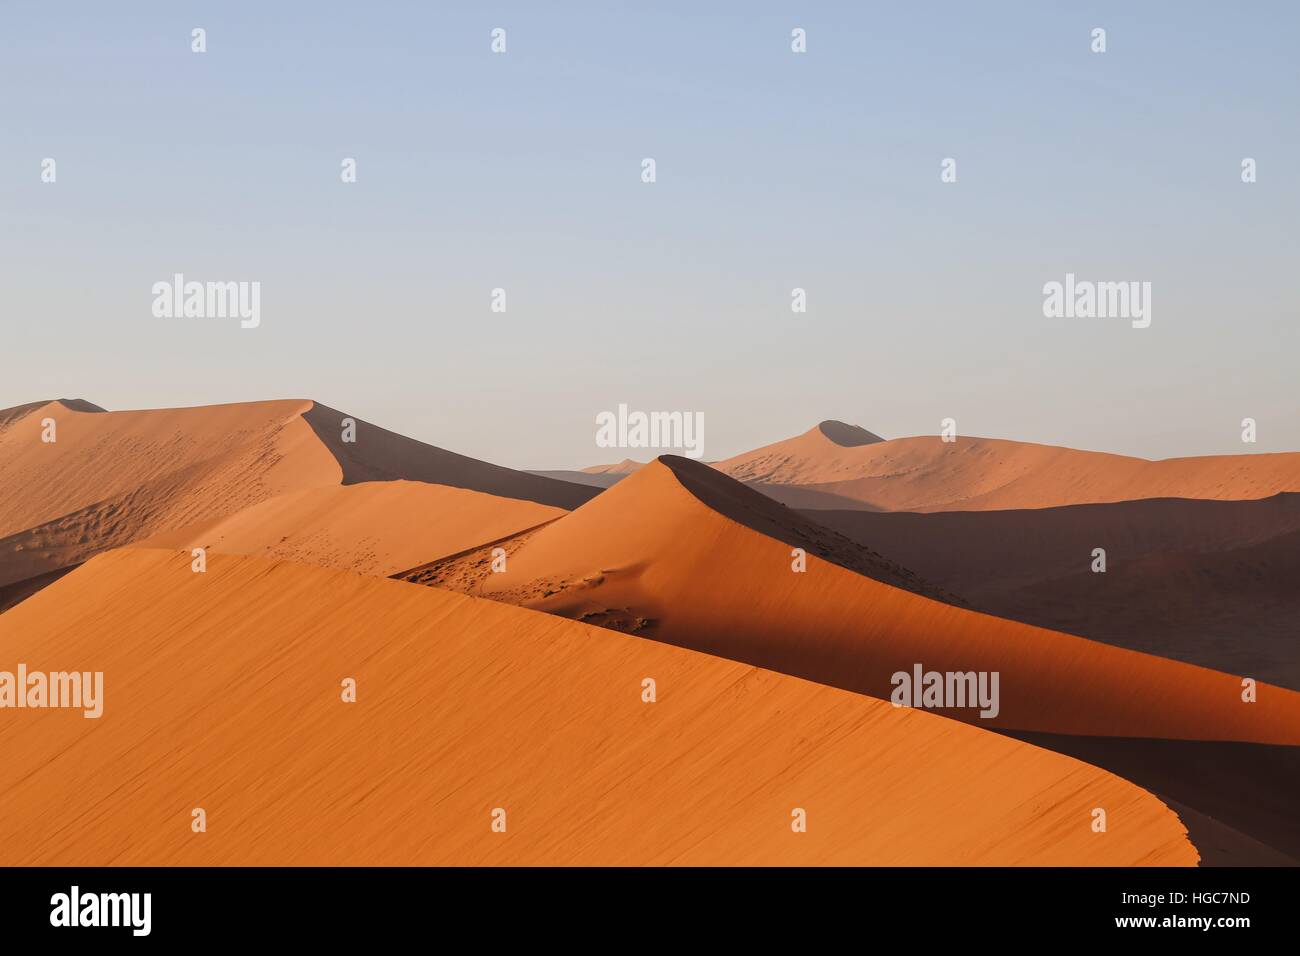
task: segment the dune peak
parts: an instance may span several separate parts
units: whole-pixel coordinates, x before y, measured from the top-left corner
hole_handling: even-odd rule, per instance
[[[826,420],[819,423],[814,430],[833,443],[842,447],[854,447],[882,442],[886,440],[862,427],[835,420]]]

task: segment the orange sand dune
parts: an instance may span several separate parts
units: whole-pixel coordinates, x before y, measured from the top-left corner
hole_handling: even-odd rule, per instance
[[[781,521],[793,526],[804,519],[702,464],[665,456],[579,509],[538,531],[510,555],[507,571],[479,576],[476,593],[572,617],[612,624],[672,643],[887,699],[892,691],[891,676],[920,664],[927,670],[1000,672],[1001,711],[995,719],[980,719],[972,708],[944,712],[985,726],[1073,734],[1300,744],[1300,693],[1261,684],[1257,703],[1243,703],[1241,678],[970,611],[886,584],[808,554],[806,573],[792,572],[791,545],[782,541]]]
[[[1252,499],[1300,489],[1300,453],[1196,457],[1156,461],[1013,441],[959,436],[954,443],[943,442],[937,435],[870,442],[856,441],[842,430],[855,427],[827,422],[800,436],[715,463],[716,468],[794,507],[921,511],[1038,508],[1072,504],[1164,497],[1216,499]]]
[[[366,480],[408,478],[474,489],[509,498],[575,506],[598,492],[465,458],[358,422],[355,443],[342,442],[341,414],[304,399],[187,408],[107,412],[80,401],[24,406],[0,414],[0,589],[73,566],[106,549],[126,545],[166,531],[211,524],[274,497],[311,488],[327,488]],[[55,442],[42,442],[44,419],[55,420]]]
[[[269,499],[210,525],[164,533],[140,543],[141,547],[182,548],[203,547],[213,552],[264,556],[368,574],[388,576],[434,555],[445,556],[509,537],[567,514],[563,509],[448,486],[398,480],[306,489]]]
[[[0,618],[3,665],[104,671],[104,713],[97,721],[72,711],[12,710],[0,722],[0,865],[427,864],[1195,864],[1197,856],[1176,816],[1152,795],[1091,766],[977,728],[747,666],[529,611],[394,581],[248,557],[215,555],[206,574],[193,574],[188,553],[134,549],[105,553]],[[1108,811],[1107,833],[1091,832],[1094,807]],[[340,682],[357,680],[357,703],[340,701]],[[657,680],[658,702],[642,703],[642,680]],[[807,811],[807,833],[790,829],[795,806]],[[490,831],[496,807],[506,809],[507,832]],[[206,833],[190,830],[195,807],[206,811]]]

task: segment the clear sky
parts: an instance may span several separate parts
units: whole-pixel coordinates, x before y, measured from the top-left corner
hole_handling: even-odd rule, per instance
[[[704,412],[706,458],[721,458],[838,417],[888,437],[933,433],[951,416],[961,432],[1158,457],[1300,449],[1300,5],[1293,3],[822,3],[80,2],[5,0],[0,9],[0,253],[3,271],[0,406],[75,396],[115,409],[309,397],[421,440],[514,467],[565,468],[625,457],[594,446],[596,413],[618,408]],[[155,318],[151,287],[178,272],[193,280],[261,282],[261,326],[243,330],[236,319]],[[1152,283],[1152,321],[1044,318],[1042,286],[1070,272],[1082,279]],[[1258,444],[1241,444],[1240,421],[1258,420]],[[791,312],[791,288],[807,289],[808,312]],[[943,158],[957,160],[957,183],[939,182]],[[207,53],[191,53],[192,28],[207,30]],[[340,182],[343,158],[356,158],[358,182]],[[1092,28],[1106,29],[1107,52],[1090,52]],[[1256,159],[1258,182],[1241,182],[1242,158]],[[807,53],[790,51],[793,28],[807,30]],[[494,27],[506,29],[507,53],[490,52]],[[507,290],[505,314],[489,310],[494,287]],[[656,159],[657,182],[641,182],[642,158]],[[44,158],[56,159],[57,182],[40,181]]]

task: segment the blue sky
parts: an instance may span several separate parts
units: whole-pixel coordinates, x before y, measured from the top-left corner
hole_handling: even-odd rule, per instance
[[[618,408],[704,412],[707,458],[720,458],[839,417],[889,437],[937,432],[941,418],[955,417],[960,432],[1154,456],[1299,450],[1300,87],[1295,70],[1300,11],[1294,4],[768,3],[32,3],[7,0],[0,10],[0,253],[6,290],[0,406],[66,395],[117,409],[305,396],[440,446],[518,467],[574,467],[611,457],[594,445],[595,414]],[[1041,286],[1070,272],[1091,280],[1152,282],[1152,327],[1138,330],[1121,319],[1044,319]],[[150,288],[178,271],[195,280],[259,280],[263,322],[253,331],[225,319],[154,318]],[[1240,420],[1259,421],[1258,445],[1240,443]],[[507,29],[508,53],[490,53],[492,28]],[[358,183],[340,183],[342,158],[357,159]],[[790,312],[790,289],[807,289],[808,312]],[[958,182],[940,183],[942,158],[957,159]],[[1107,29],[1107,53],[1089,51],[1092,28]],[[492,288],[507,289],[507,313],[489,311]],[[207,53],[190,52],[191,28],[207,30]],[[807,30],[808,53],[790,52],[792,28]],[[1242,184],[1240,163],[1256,158],[1259,182]],[[42,158],[57,160],[57,183],[40,182]],[[642,158],[656,159],[657,183],[640,182]]]

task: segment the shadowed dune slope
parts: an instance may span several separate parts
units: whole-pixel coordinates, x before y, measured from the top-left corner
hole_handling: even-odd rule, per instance
[[[912,568],[922,578],[959,595],[986,612],[1300,689],[1300,666],[1295,649],[1300,630],[1300,494],[1283,494],[1264,499],[1241,501],[1158,499],[1044,509],[920,514],[849,511],[808,511],[807,516]],[[1106,573],[1093,573],[1094,548],[1106,549]]]
[[[355,418],[355,441],[343,442],[343,420],[351,416],[315,402],[303,417],[342,467],[344,484],[403,478],[470,489],[502,497],[515,498],[566,509],[576,508],[599,493],[599,489],[507,468],[464,456],[408,438]]]
[[[105,711],[97,721],[72,711],[12,710],[0,724],[0,865],[429,864],[1195,864],[1197,857],[1177,817],[1153,796],[1104,771],[997,734],[754,668],[512,607],[394,581],[240,556],[215,555],[206,574],[191,574],[187,553],[135,549],[105,553],[0,618],[5,660],[42,668],[103,670]],[[1108,833],[1091,832],[1091,809],[1108,808]],[[343,677],[357,680],[357,702],[339,700]],[[807,833],[791,832],[794,807],[807,811]],[[645,677],[657,680],[657,703],[641,702]],[[206,811],[207,833],[190,831],[194,807]],[[491,813],[506,809],[507,832],[491,833]]]
[[[951,709],[943,712],[985,726],[1073,734],[1300,743],[1300,693],[1261,685],[1258,703],[1243,703],[1241,678],[967,610],[894,587],[809,555],[805,573],[791,571],[791,550],[769,523],[785,510],[701,464],[665,456],[580,509],[539,530],[511,555],[507,572],[481,575],[473,586],[477,593],[575,618],[599,621],[611,616],[638,621],[637,633],[888,700],[894,672],[911,673],[915,664],[940,672],[1000,672],[1001,712],[992,720],[979,719],[974,709]]]
[[[278,496],[210,525],[164,533],[139,544],[143,547],[182,548],[202,547],[215,552],[264,556],[375,575],[389,575],[435,555],[448,555],[516,534],[567,514],[563,509],[442,485],[399,480],[307,489]]]
[[[715,463],[716,468],[800,508],[830,507],[896,511],[937,511],[1036,508],[1148,498],[1254,499],[1300,490],[1300,453],[1194,457],[1154,461],[1089,451],[995,439],[964,437],[946,443],[937,436],[910,437],[846,447],[832,440],[818,427],[800,436]],[[802,494],[780,495],[790,485],[800,489]],[[830,497],[820,504],[810,493]]]

